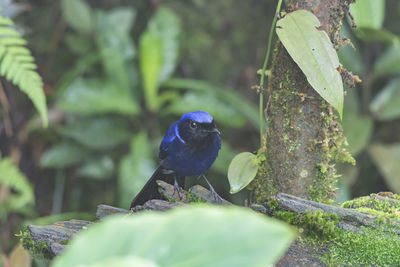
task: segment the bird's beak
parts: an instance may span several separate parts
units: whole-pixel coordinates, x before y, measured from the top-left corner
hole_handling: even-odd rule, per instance
[[[213,128],[213,129],[208,130],[204,130],[207,132],[212,133],[214,132],[218,134],[219,136],[221,134],[219,130],[217,128]]]

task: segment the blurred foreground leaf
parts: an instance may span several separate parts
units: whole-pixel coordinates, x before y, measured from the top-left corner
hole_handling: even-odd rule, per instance
[[[60,131],[62,134],[75,140],[85,146],[89,148],[96,149],[109,149],[114,147],[124,142],[129,138],[130,134],[125,125],[123,121],[111,118],[102,117],[104,118],[88,118],[76,120],[73,122],[67,125],[62,129]]]
[[[244,188],[254,179],[256,175],[258,170],[258,165],[254,163],[256,155],[249,152],[242,152],[234,157],[229,166],[228,173],[228,178],[230,186],[230,194],[236,193],[240,191]]]
[[[310,12],[305,10],[298,10],[288,14],[277,22],[276,33],[284,46],[292,58],[300,68],[307,78],[308,82],[318,93],[322,97],[338,111],[341,118],[343,114],[343,83],[340,74],[337,70],[339,66],[339,60],[336,52],[326,32],[316,29],[320,26],[320,22],[316,16]]]
[[[376,143],[369,146],[368,150],[369,154],[380,171],[384,178],[387,184],[392,191],[396,193],[400,193],[400,166],[399,162],[400,156],[400,143],[390,144],[382,144]]]
[[[55,259],[53,266],[58,267],[66,266],[71,267],[87,264],[101,263],[107,260],[134,256],[163,266],[265,266],[275,263],[284,252],[296,236],[295,232],[284,223],[243,208],[232,207],[190,206],[178,208],[165,213],[154,213],[148,212],[129,217],[114,216],[103,221],[78,234],[72,241],[70,247],[59,257]]]
[[[139,192],[156,169],[153,159],[153,153],[152,146],[145,133],[140,133],[133,138],[130,145],[131,153],[123,158],[119,166],[119,175],[118,179],[119,193],[118,192],[119,202],[121,207],[129,207],[129,205],[134,196]]]
[[[377,119],[382,120],[390,120],[395,119],[400,117],[400,78],[396,78],[389,82],[374,98],[370,104],[370,109],[373,114]]]

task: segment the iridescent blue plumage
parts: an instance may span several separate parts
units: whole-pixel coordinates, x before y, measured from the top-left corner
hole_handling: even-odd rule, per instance
[[[156,179],[167,180],[166,175],[173,175],[175,188],[178,188],[178,182],[182,183],[184,176],[203,176],[209,185],[212,192],[219,197],[214,190],[205,177],[204,174],[211,166],[218,155],[221,145],[220,137],[212,116],[203,110],[184,114],[179,120],[171,125],[164,137],[160,145],[159,157],[161,161],[159,167],[139,194],[135,198],[130,206],[132,207],[139,204],[143,204],[145,200],[147,200],[157,195],[157,192],[152,192],[158,188],[155,183]]]

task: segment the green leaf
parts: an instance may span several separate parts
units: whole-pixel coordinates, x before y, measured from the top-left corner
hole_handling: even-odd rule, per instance
[[[106,149],[110,149],[124,142],[129,138],[130,134],[125,125],[123,121],[113,118],[109,118],[103,117],[101,118],[91,118],[81,119],[74,121],[66,126],[62,129],[60,131],[62,134],[75,140],[85,146],[89,148],[101,150]]]
[[[232,194],[236,193],[240,191],[248,185],[255,177],[257,173],[258,169],[258,165],[255,164],[255,155],[249,152],[242,152],[234,157],[229,166],[228,173],[228,178],[230,186],[230,193]]]
[[[311,86],[330,104],[338,110],[340,117],[342,117],[343,109],[343,85],[341,76],[337,69],[339,66],[339,62],[337,54],[327,34],[323,31],[317,29],[320,25],[318,18],[310,12],[305,10],[298,10],[288,14],[277,22],[276,33],[288,52],[293,59],[303,72]]]
[[[255,105],[245,97],[240,94],[229,88],[225,88],[213,85],[204,81],[191,79],[177,78],[172,78],[163,83],[163,86],[171,87],[176,88],[182,88],[196,91],[200,91],[207,94],[215,94],[220,101],[228,104],[236,110],[240,114],[250,121],[255,128],[258,129],[259,125],[258,111]],[[230,120],[231,118],[227,119]]]
[[[9,212],[22,212],[24,208],[28,205],[34,204],[34,195],[32,187],[23,173],[15,166],[10,158],[0,158],[0,185],[8,187],[12,189],[9,196],[6,196],[2,201],[0,207],[0,219],[4,219]]]
[[[133,256],[130,256],[126,257],[122,257],[112,258],[107,260],[89,264],[81,267],[110,267],[108,266],[117,267],[133,267],[131,266],[140,267],[160,267],[160,265],[156,264],[153,262],[139,257]]]
[[[95,79],[85,79],[78,77],[69,85],[62,92],[57,103],[57,107],[65,111],[77,114],[89,115],[94,114],[118,113],[130,115],[138,113],[139,109],[138,105],[133,101],[133,97],[130,92],[121,92],[112,84],[107,81]]]
[[[87,34],[91,33],[93,30],[93,16],[92,11],[90,7],[85,0],[61,0],[63,15],[67,24],[74,29],[82,33]]]
[[[162,7],[157,9],[157,11],[154,15],[149,22],[149,31],[158,35],[161,41],[162,53],[162,63],[159,72],[158,82],[161,83],[170,77],[174,71],[179,57],[180,44],[181,32],[182,32],[181,25],[179,18],[174,14],[172,10]]]
[[[42,156],[40,160],[40,166],[43,168],[64,168],[69,167],[75,165],[79,163],[89,156],[88,151],[84,149],[80,146],[75,144],[65,142],[61,142],[53,146],[45,152]]]
[[[359,153],[367,146],[373,130],[373,122],[372,118],[362,115],[360,111],[360,107],[359,98],[356,91],[353,89],[347,90],[347,96],[345,97],[344,110],[345,115],[342,122],[343,129],[349,145],[346,149],[353,155],[357,155]]]
[[[400,166],[399,162],[400,154],[400,143],[398,143],[387,145],[376,143],[370,146],[368,150],[369,154],[383,176],[387,184],[392,191],[396,193],[400,193],[400,178],[399,180]]]
[[[130,147],[131,150],[129,155],[125,156],[121,161],[119,167],[119,174],[118,178],[119,194],[118,192],[119,202],[121,207],[129,207],[129,205],[134,196],[139,192],[154,172],[156,167],[153,160],[154,151],[152,150],[152,146],[145,133],[140,133],[132,139]]]
[[[102,59],[102,63],[109,81],[115,83],[117,91],[127,95],[131,89],[129,75],[127,68],[128,63],[134,58],[135,52],[135,48],[130,35],[136,13],[132,8],[120,8],[105,12],[98,11],[96,14],[96,41],[99,48]]]
[[[100,262],[119,257],[135,256],[163,266],[256,266],[267,266],[277,262],[296,236],[295,231],[282,222],[267,217],[244,208],[234,207],[190,206],[173,209],[165,213],[140,213],[130,217],[112,216],[80,233],[71,242],[69,248],[53,261],[54,267],[71,267]]]
[[[158,79],[162,62],[162,53],[161,38],[156,34],[150,31],[147,31],[141,35],[139,43],[140,57],[140,68],[142,77],[142,81],[144,89],[146,104],[148,109],[154,112],[158,110],[159,106],[159,102],[157,97],[158,89],[159,84]]]
[[[400,78],[396,78],[389,82],[374,98],[370,104],[370,109],[376,119],[380,120],[392,120],[400,117]]]
[[[101,157],[92,159],[87,162],[84,163],[77,171],[78,175],[83,177],[96,179],[100,180],[104,180],[105,179],[110,178],[113,173],[114,169],[114,163],[111,157],[107,156],[103,156]]]
[[[43,82],[41,77],[36,71],[36,65],[33,63],[34,59],[28,49],[23,46],[26,42],[17,31],[10,27],[9,28],[10,23],[0,25],[0,75],[4,77],[15,85],[16,85],[30,98],[41,117],[44,126],[46,127],[48,123],[46,101],[43,89]],[[1,19],[10,22],[9,20],[0,16]]]
[[[182,97],[177,99],[170,104],[167,108],[166,112],[178,115],[185,113],[194,111],[198,110],[202,110],[211,113],[217,123],[219,123],[234,127],[239,127],[243,126],[245,122],[245,118],[241,115],[235,107],[218,99],[212,92],[208,93],[187,93]]]
[[[377,59],[377,60],[374,66],[374,75],[380,77],[378,76],[383,76],[395,74],[400,74],[400,45],[394,45],[390,47]]]
[[[400,37],[392,33],[385,29],[381,29],[363,28],[358,28],[356,32],[357,37],[364,41],[379,41],[391,44],[394,44],[399,45],[400,43]]]
[[[361,0],[351,4],[350,7],[350,11],[354,18],[357,24],[357,28],[366,28],[379,29],[382,27],[385,15],[385,0]]]

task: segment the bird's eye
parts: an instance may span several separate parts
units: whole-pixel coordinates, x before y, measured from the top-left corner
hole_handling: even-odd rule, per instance
[[[191,123],[190,121],[190,126],[192,129],[196,129],[197,127],[197,123],[192,121]]]

